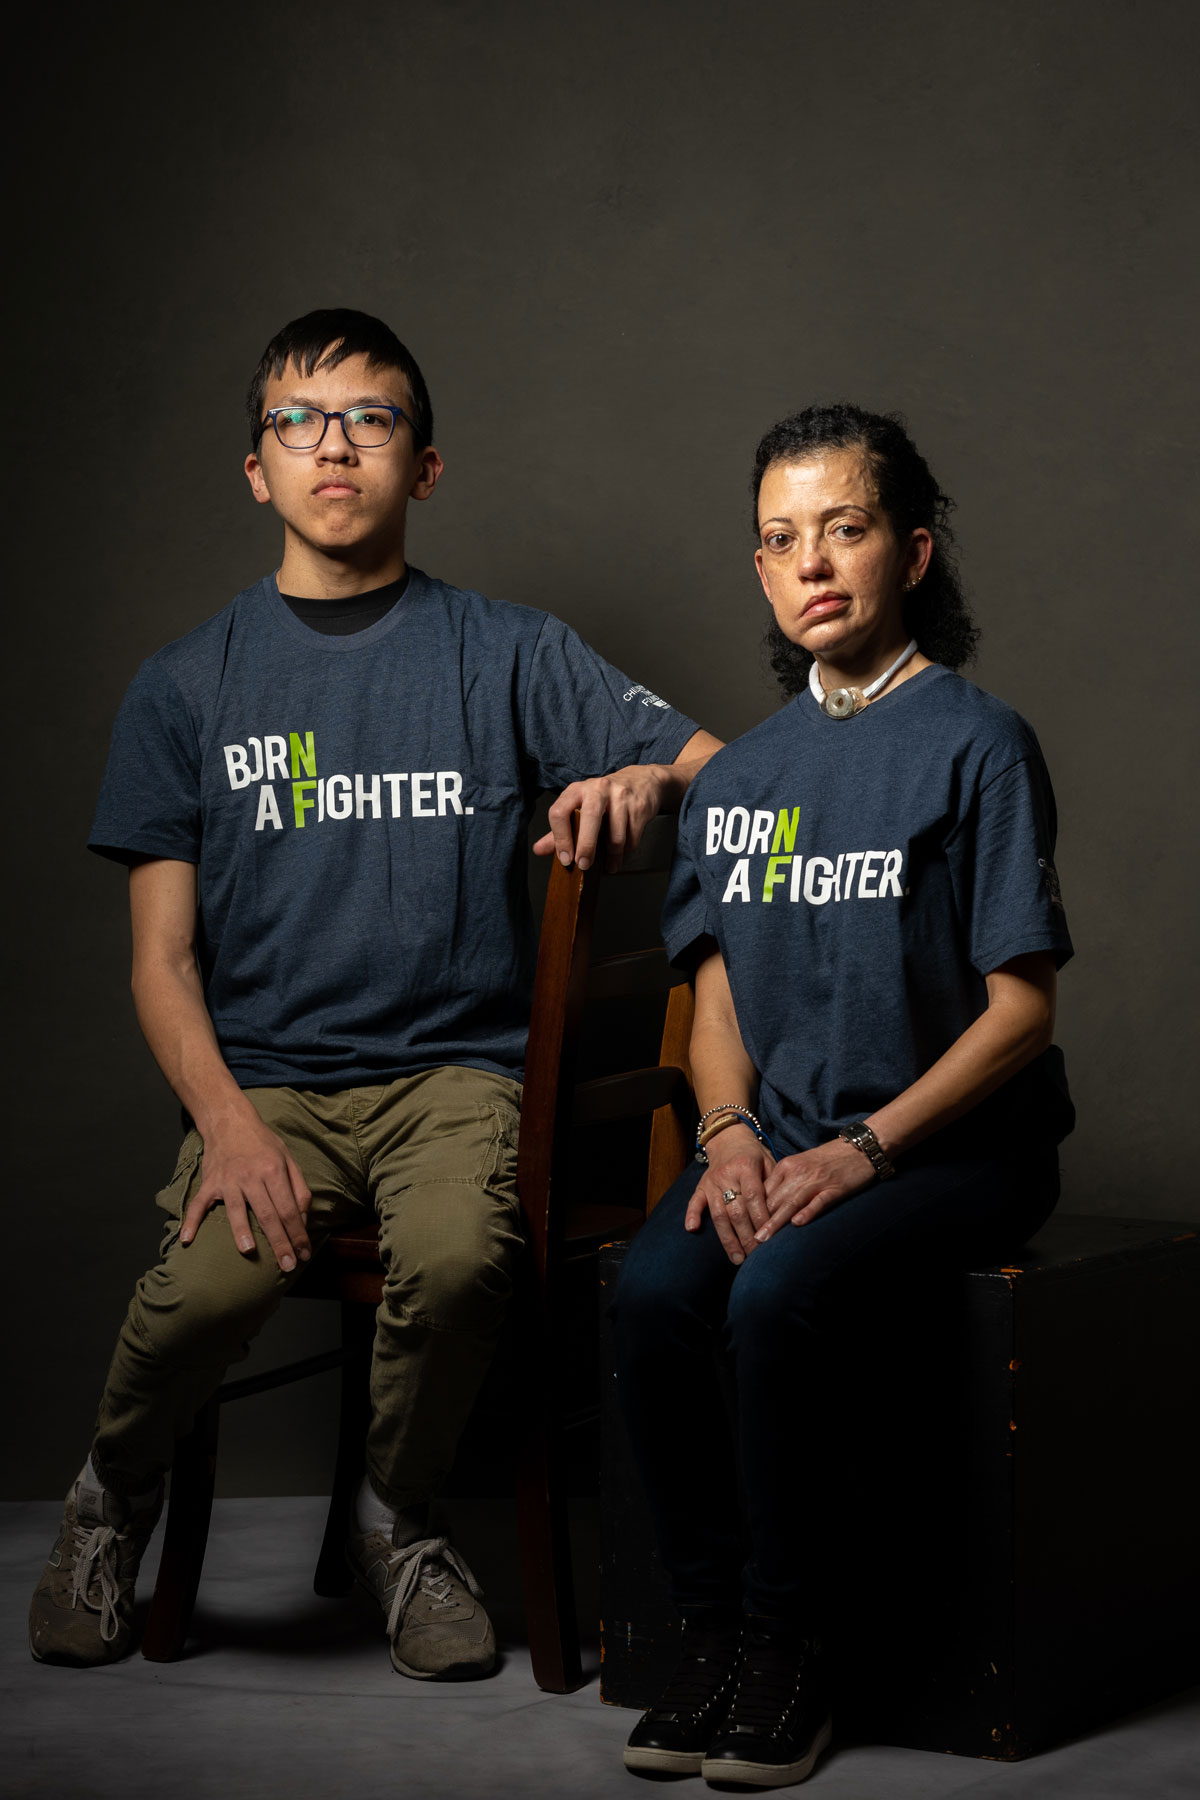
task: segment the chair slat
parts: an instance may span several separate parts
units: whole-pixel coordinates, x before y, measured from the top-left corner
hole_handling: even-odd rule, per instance
[[[587,984],[587,1001],[605,1001],[663,994],[687,982],[686,974],[672,967],[663,948],[659,947],[599,959],[589,968]]]
[[[686,1092],[686,1078],[680,1068],[656,1066],[611,1075],[580,1083],[575,1090],[571,1119],[574,1125],[591,1124],[645,1116],[664,1106],[669,1106]]]

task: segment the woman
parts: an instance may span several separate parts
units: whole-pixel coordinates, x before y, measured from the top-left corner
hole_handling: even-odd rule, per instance
[[[1054,801],[1035,737],[1013,710],[954,675],[976,640],[955,576],[945,498],[897,420],[840,406],[810,409],[778,423],[759,444],[753,478],[758,573],[771,610],[771,663],[792,703],[716,756],[690,788],[663,925],[671,957],[694,969],[697,1009],[691,1056],[701,1117],[697,1161],[660,1203],[628,1254],[614,1310],[621,1398],[683,1627],[683,1660],[658,1705],[637,1724],[625,1753],[627,1767],[758,1786],[785,1785],[808,1776],[831,1734],[819,1635],[820,1516],[804,1506],[820,1457],[820,1357],[831,1321],[875,1271],[932,1255],[961,1264],[1017,1246],[1049,1215],[1058,1193],[1056,1144],[1074,1122],[1052,1037],[1056,970],[1072,953],[1053,866]],[[736,1380],[739,1445],[724,1441],[710,1347],[719,1334]],[[746,1494],[747,1561],[739,1516],[738,1469]]]

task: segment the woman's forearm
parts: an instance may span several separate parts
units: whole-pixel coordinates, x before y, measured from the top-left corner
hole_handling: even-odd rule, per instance
[[[866,1119],[884,1151],[893,1159],[970,1110],[1039,1054],[1052,1041],[1055,1003],[1055,972],[1053,960],[1047,953],[1019,957],[987,976],[988,1008],[918,1080]]]
[[[987,977],[988,1008],[917,1081],[866,1118],[886,1155],[893,1160],[966,1112],[1013,1075],[1050,1042],[1053,1027],[1055,970],[1052,957],[1038,954],[1014,959]],[[771,1218],[755,1235],[763,1243],[787,1222],[803,1227],[831,1207],[849,1201],[876,1179],[870,1160],[858,1147],[839,1137],[780,1160],[768,1176],[764,1187]]]
[[[967,1112],[1020,1070],[1050,1043],[1053,1032],[1056,975],[1051,955],[1039,953],[1016,958],[987,976],[988,1008],[918,1080],[866,1118],[885,1152],[894,1159]],[[696,968],[696,1018],[691,1041],[691,1062],[698,1106],[702,1113],[726,1103],[754,1108],[759,1077],[743,1045],[724,963],[716,950]],[[744,1128],[733,1126],[721,1134],[725,1154],[740,1146]]]
[[[757,1075],[738,1038],[731,1041],[728,1035],[713,1031],[701,1031],[694,1028],[691,1041],[690,1058],[698,1108],[702,1114],[724,1102],[752,1109],[757,1095]]]
[[[702,1114],[724,1102],[752,1108],[757,1095],[758,1075],[742,1043],[724,964],[719,954],[715,952],[698,965],[695,978],[696,1009],[690,1046],[690,1060],[698,1107]]]

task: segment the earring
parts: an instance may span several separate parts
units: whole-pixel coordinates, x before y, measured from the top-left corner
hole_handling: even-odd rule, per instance
[[[906,593],[913,591],[918,585],[918,578],[914,578],[905,583],[903,591]]]

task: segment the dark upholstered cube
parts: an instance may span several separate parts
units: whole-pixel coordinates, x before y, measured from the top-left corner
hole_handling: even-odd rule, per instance
[[[1200,1233],[1189,1225],[1069,1216],[1053,1218],[1014,1264],[957,1275],[909,1273],[872,1300],[874,1331],[848,1330],[842,1372],[844,1430],[832,1430],[815,1461],[812,1491],[797,1496],[797,1525],[831,1573],[828,1630],[836,1687],[837,1735],[973,1756],[1019,1759],[1199,1678],[1200,1668]],[[619,1414],[605,1345],[601,1697],[612,1704],[649,1705],[674,1661],[678,1632]],[[601,1299],[609,1300],[626,1246],[612,1245],[601,1254]],[[702,1452],[697,1457],[698,1500],[704,1482]]]

